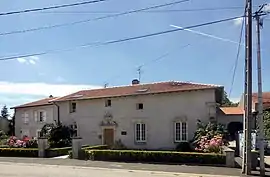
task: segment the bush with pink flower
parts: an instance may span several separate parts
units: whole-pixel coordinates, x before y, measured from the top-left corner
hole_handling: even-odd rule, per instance
[[[22,139],[21,140],[14,136],[12,136],[7,140],[7,144],[9,147],[16,148],[36,148],[37,146],[37,141],[35,140],[33,140],[27,137],[25,137]]]
[[[199,120],[198,119],[197,125],[197,129],[194,135],[193,144],[195,146],[195,150],[197,151],[204,152],[211,152],[218,153],[222,152],[222,147],[227,145],[228,143],[226,139],[227,135],[227,132],[224,126],[215,122],[209,122],[205,124]]]
[[[226,143],[223,139],[221,135],[216,135],[218,136],[214,136],[214,137],[209,139],[209,138],[205,136],[201,137],[201,140],[197,143],[197,147],[195,149],[196,151],[207,152],[211,153],[211,152],[215,153],[219,153],[222,152],[222,147],[226,145]]]

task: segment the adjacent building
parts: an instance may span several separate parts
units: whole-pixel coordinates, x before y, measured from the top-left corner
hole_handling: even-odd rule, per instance
[[[238,107],[220,107],[218,111],[218,122],[222,123],[222,124],[226,125],[227,128],[233,140],[234,138],[235,140],[235,133],[239,131],[239,130],[243,130],[243,126],[244,106],[244,96],[243,94],[240,100],[239,105]],[[253,93],[252,96],[252,106],[253,118],[251,122],[252,124],[251,126],[254,130],[256,127],[256,117],[258,109],[258,95],[257,93]],[[270,107],[270,92],[263,92],[262,96],[263,104],[263,109],[269,109]]]
[[[56,115],[55,113],[57,110],[57,106],[52,103],[54,102],[50,102],[56,98],[51,96],[50,97],[33,102],[14,107],[11,109],[15,109],[15,135],[22,138],[22,137],[26,136],[31,137],[38,137],[43,126],[47,123],[51,123],[55,122],[57,113]]]
[[[6,133],[7,134],[9,130],[10,126],[9,128],[9,122],[10,124],[9,120],[0,116],[0,130]]]

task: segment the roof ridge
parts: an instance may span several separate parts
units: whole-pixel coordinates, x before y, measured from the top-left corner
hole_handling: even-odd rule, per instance
[[[74,94],[78,92],[84,91],[95,90],[101,90],[106,89],[117,88],[130,87],[137,86],[152,85],[156,84],[169,83],[173,82],[187,84],[200,85],[205,86],[222,87],[223,87],[222,85],[212,84],[207,84],[194,82],[178,81],[174,80],[171,80],[167,81],[161,81],[155,82],[143,83],[132,85],[122,85],[114,86],[103,88],[86,89],[81,90],[73,93],[71,94]]]

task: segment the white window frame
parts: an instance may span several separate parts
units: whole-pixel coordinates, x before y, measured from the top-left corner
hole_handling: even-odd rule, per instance
[[[45,111],[41,110],[42,111],[38,111],[38,122],[45,122],[45,118],[46,114]],[[42,112],[42,116],[41,118],[41,114]]]
[[[188,142],[188,123],[185,121],[176,121],[178,122],[174,122],[174,142],[178,143],[181,142]],[[183,123],[187,124],[186,125],[186,130],[184,134],[183,130]],[[183,134],[187,135],[186,136],[186,140],[183,140]],[[180,128],[178,131],[177,128],[177,124],[180,124]],[[180,135],[180,139],[177,139],[177,134],[179,133]],[[181,132],[176,132],[179,131]]]
[[[139,122],[135,123],[135,137],[134,135],[135,139],[135,142],[138,143],[146,143],[147,141],[147,127],[146,123],[142,122]],[[137,131],[138,133],[137,129],[137,125],[139,125],[139,139],[137,136]],[[143,132],[142,125],[144,125],[144,140],[143,137]]]
[[[77,137],[80,136],[78,135],[79,132],[78,132],[78,124],[77,123],[75,123],[71,125],[71,128],[75,131],[75,134],[76,134],[75,137]],[[74,136],[74,135],[73,136]]]
[[[144,108],[144,104],[142,103],[137,103],[136,106],[136,110],[143,110]],[[140,109],[140,105],[142,105],[142,109]]]
[[[110,99],[106,99],[105,102],[105,107],[111,107],[112,105],[112,100]],[[110,103],[110,104],[109,105],[109,103]]]

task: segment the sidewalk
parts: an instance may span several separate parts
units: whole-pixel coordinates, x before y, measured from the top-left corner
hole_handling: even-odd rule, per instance
[[[28,158],[22,158],[0,157],[0,163],[7,162],[19,163],[36,164],[50,165],[65,166],[89,167],[99,168],[114,169],[145,171],[162,172],[170,172],[182,174],[188,174],[185,176],[194,176],[196,173],[198,177],[204,175],[209,176],[240,176],[241,172],[240,169],[232,168],[219,167],[203,166],[198,166],[176,165],[168,165],[152,164],[130,163],[103,162],[99,161],[87,161],[67,159],[50,159]]]

